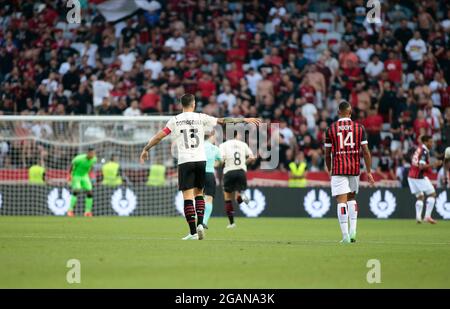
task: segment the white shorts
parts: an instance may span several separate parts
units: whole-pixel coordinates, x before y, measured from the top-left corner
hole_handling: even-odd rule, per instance
[[[358,193],[359,189],[359,176],[343,176],[337,175],[335,176],[331,176],[331,188],[332,196],[336,196],[345,194],[353,192]]]
[[[413,178],[408,177],[408,183],[412,194],[417,196],[419,195],[423,195],[424,193],[428,195],[434,193],[435,193],[435,189],[428,177],[424,177],[423,179],[419,179]]]

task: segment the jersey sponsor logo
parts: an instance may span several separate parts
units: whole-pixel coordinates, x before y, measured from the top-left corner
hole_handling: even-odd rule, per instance
[[[448,192],[444,191],[443,192],[439,194],[436,200],[436,211],[445,219],[450,219],[450,203],[448,200],[447,193]]]
[[[49,192],[47,200],[48,207],[54,215],[61,216],[65,215],[69,209],[70,205],[70,198],[71,196],[70,191],[64,188],[60,189],[58,188],[54,188]]]
[[[133,213],[137,205],[137,198],[135,194],[132,190],[128,188],[124,189],[120,188],[115,190],[111,198],[111,205],[113,210],[120,216],[128,216]]]
[[[260,190],[256,189],[250,190],[252,189],[248,189],[244,192],[250,199],[248,205],[244,203],[239,204],[240,210],[248,217],[257,217],[264,211],[266,204],[266,199],[264,195]],[[253,190],[253,195],[251,194],[252,192]]]
[[[374,192],[370,198],[370,209],[373,214],[378,218],[388,218],[395,211],[396,207],[396,198],[392,192],[386,189],[384,196],[384,200],[383,198],[381,190],[376,190],[378,191]]]
[[[316,190],[310,190],[306,195],[304,199],[304,207],[306,212],[313,218],[320,218],[324,216],[329,210],[331,205],[331,200],[329,195],[325,190],[320,189],[317,196]]]

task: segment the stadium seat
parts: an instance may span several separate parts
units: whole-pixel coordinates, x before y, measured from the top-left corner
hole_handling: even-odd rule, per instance
[[[319,32],[316,32],[312,34],[314,46],[317,47],[319,45],[320,45],[327,41],[325,41],[325,36],[324,34]]]
[[[325,40],[328,47],[335,52],[337,52],[339,49],[340,44],[342,37],[342,36],[340,33],[336,32],[330,32],[325,35]]]
[[[333,13],[329,12],[324,12],[319,14],[319,21],[322,23],[328,23],[332,25],[334,25],[335,17]]]
[[[318,13],[313,12],[309,12],[308,14],[308,18],[314,20],[316,23],[319,19],[319,17]]]
[[[318,32],[325,34],[331,31],[331,24],[329,23],[319,22],[314,25],[314,28],[317,33]]]

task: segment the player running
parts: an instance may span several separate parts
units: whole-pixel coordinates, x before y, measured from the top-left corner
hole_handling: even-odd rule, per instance
[[[436,194],[434,186],[428,178],[424,174],[433,167],[437,169],[443,162],[439,160],[433,164],[429,164],[430,156],[429,152],[433,145],[432,137],[428,135],[421,136],[421,143],[414,153],[411,162],[411,167],[408,176],[408,183],[412,194],[416,196],[417,200],[415,204],[416,212],[416,219],[417,223],[422,223],[422,213],[425,197],[426,194],[428,196],[426,200],[426,208],[424,220],[434,225],[436,222],[431,216],[436,200]]]
[[[223,179],[224,187],[224,192],[225,210],[229,220],[229,224],[226,228],[235,228],[234,215],[233,200],[236,200],[239,205],[243,202],[248,203],[248,199],[245,195],[243,191],[247,189],[247,179],[246,177],[247,165],[255,161],[255,157],[251,149],[245,142],[241,141],[239,133],[235,130],[234,134],[234,138],[223,143],[219,147],[223,162],[224,162],[224,175]]]
[[[328,170],[331,175],[331,186],[332,196],[336,196],[337,202],[337,213],[343,237],[341,243],[345,243],[356,242],[356,234],[358,207],[355,198],[359,188],[360,166],[360,149],[362,148],[369,184],[374,185],[374,179],[371,170],[372,161],[367,141],[365,128],[360,124],[351,120],[352,109],[350,104],[343,100],[339,105],[338,115],[339,119],[330,126],[327,130],[325,140],[325,149],[326,165]],[[350,232],[348,224],[350,218]]]
[[[90,146],[86,154],[79,154],[72,160],[69,174],[72,192],[69,209],[66,215],[70,217],[75,217],[74,210],[77,203],[77,198],[78,194],[82,191],[86,192],[85,204],[85,208],[84,217],[92,217],[93,200],[92,183],[90,179],[89,174],[93,167],[96,163],[97,159],[94,147]]]
[[[261,120],[254,118],[215,118],[202,113],[195,113],[195,97],[191,94],[186,94],[181,97],[181,101],[183,112],[170,119],[165,127],[150,139],[148,143],[141,152],[140,159],[142,165],[148,158],[148,153],[150,149],[156,145],[167,136],[171,134],[176,143],[178,152],[178,183],[179,189],[183,192],[184,206],[184,213],[190,229],[190,233],[182,240],[200,240],[204,238],[204,230],[203,223],[205,207],[203,192],[205,184],[205,180],[206,156],[204,146],[204,142],[205,128],[209,128],[213,127],[217,124],[238,123],[252,123],[258,125]],[[197,216],[197,225],[196,222],[196,214]]]
[[[203,223],[204,228],[208,229],[207,225],[212,212],[213,206],[213,200],[215,196],[216,188],[216,180],[214,171],[217,163],[221,161],[221,156],[219,148],[214,144],[215,140],[214,133],[205,136],[206,140],[205,143],[206,163],[205,186],[204,190],[205,198],[205,213]]]

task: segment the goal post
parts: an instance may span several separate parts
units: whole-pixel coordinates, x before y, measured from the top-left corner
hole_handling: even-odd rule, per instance
[[[150,151],[150,160],[143,165],[139,164],[139,156],[143,147],[151,136],[164,127],[170,116],[138,116],[134,117],[120,116],[2,116],[0,120],[0,215],[66,215],[70,202],[70,185],[68,175],[72,159],[78,154],[86,153],[89,146],[94,146],[98,160],[90,176],[93,186],[94,200],[93,215],[162,215],[169,216],[179,214],[175,205],[177,194],[176,161],[172,153],[172,144],[170,139],[166,139]],[[80,215],[84,212],[85,193],[80,193],[78,199],[75,214]],[[120,173],[115,173],[118,166]]]

